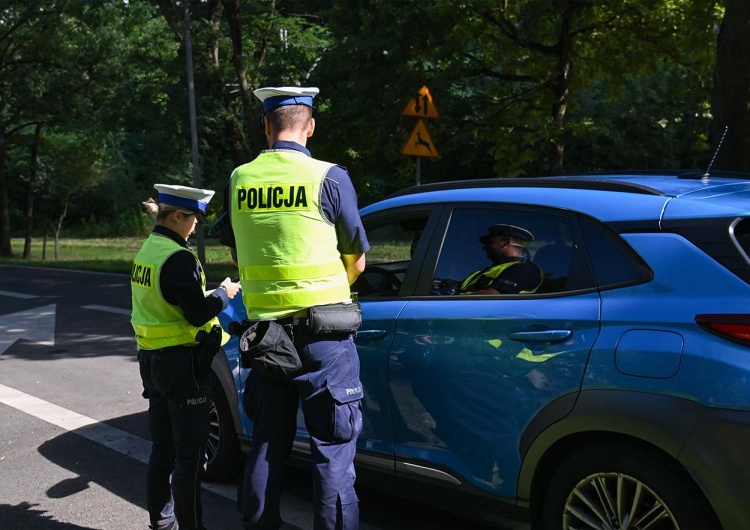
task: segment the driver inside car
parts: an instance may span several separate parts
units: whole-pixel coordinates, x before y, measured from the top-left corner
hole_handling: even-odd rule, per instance
[[[541,285],[543,278],[542,270],[536,264],[529,260],[526,245],[534,239],[533,233],[520,227],[506,224],[496,224],[488,227],[488,233],[480,237],[479,240],[492,264],[488,267],[476,271],[467,277],[460,286],[457,294],[493,295],[502,294],[527,294],[534,293]]]

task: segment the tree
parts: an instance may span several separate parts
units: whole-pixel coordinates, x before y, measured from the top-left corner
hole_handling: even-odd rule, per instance
[[[0,42],[5,44],[0,54],[0,121],[0,168],[3,168],[9,149],[33,150],[34,141],[24,145],[13,137],[31,138],[26,132],[38,126],[41,131],[63,131],[98,140],[96,153],[107,154],[108,160],[99,163],[110,165],[113,158],[119,159],[121,182],[152,179],[154,174],[168,174],[189,166],[186,159],[171,155],[178,136],[166,113],[171,74],[160,66],[176,54],[176,47],[171,47],[164,21],[154,17],[154,6],[143,0],[108,0],[91,5],[73,0],[35,0],[30,2],[0,2],[0,9],[5,25],[0,24]],[[8,172],[0,170],[0,254],[11,255],[8,191],[24,197],[33,181],[31,173]],[[132,207],[134,194],[130,192],[112,196],[101,206],[110,212],[123,202],[125,207]],[[26,225],[30,227],[33,210],[27,208]]]
[[[428,85],[440,111],[440,119],[428,126],[442,156],[438,162],[431,164],[425,181],[494,176],[538,175],[567,172],[567,167],[586,170],[586,158],[566,158],[566,144],[585,141],[588,134],[617,138],[619,132],[601,115],[588,114],[596,102],[623,102],[622,109],[632,97],[627,91],[648,87],[650,80],[666,87],[664,76],[682,75],[695,91],[689,99],[692,109],[671,100],[667,91],[655,117],[643,112],[629,129],[628,142],[637,141],[646,129],[661,132],[658,143],[670,143],[686,128],[659,125],[683,123],[687,115],[705,115],[713,58],[713,27],[719,14],[713,2],[565,0],[526,0],[518,3],[501,0],[471,0],[459,3],[437,0],[430,2],[350,2],[334,5],[329,18],[336,45],[322,58],[316,79],[336,104],[329,117],[348,145],[338,148],[350,156],[350,167],[367,174],[368,183],[376,182],[376,196],[397,189],[414,178],[407,178],[409,162],[399,152],[408,133],[399,115],[407,100],[424,84]],[[621,148],[606,141],[587,145],[599,150],[595,159],[605,162],[618,154]],[[621,159],[628,168],[636,166],[639,158]],[[697,140],[691,145],[705,149],[705,141]],[[691,134],[701,124],[692,123]]]
[[[415,122],[401,113],[423,84],[429,87],[441,117],[427,125],[442,157],[422,163],[423,182],[480,177],[534,175],[614,169],[705,165],[710,157],[708,136],[717,26],[723,13],[719,0],[688,2],[677,0],[488,0],[397,2],[386,0],[270,0],[262,3],[237,0],[108,0],[92,3],[71,0],[0,1],[0,254],[10,255],[10,222],[26,224],[28,235],[39,208],[29,201],[26,215],[16,204],[33,198],[33,161],[34,144],[49,176],[55,174],[46,134],[96,138],[97,165],[112,168],[106,185],[88,189],[89,214],[99,219],[135,210],[156,181],[185,184],[193,182],[183,41],[185,1],[190,6],[202,186],[222,190],[232,169],[266,146],[253,89],[263,85],[308,84],[322,88],[316,100],[317,130],[309,145],[315,156],[348,166],[363,205],[414,182],[414,161],[400,152]],[[730,75],[726,61],[718,65],[714,105],[718,123],[738,118],[742,112],[720,108],[746,97]],[[747,3],[728,0],[725,27],[747,17]],[[72,207],[69,222],[81,224],[88,215]],[[738,45],[731,45],[722,57],[737,61]],[[730,139],[745,132],[740,123],[730,127]],[[723,28],[719,46],[738,31]],[[748,153],[747,149],[732,147],[731,153]]]
[[[723,144],[717,155],[714,167],[729,170],[750,172],[750,70],[746,67],[750,62],[750,3],[745,0],[725,0],[726,9],[719,31],[717,47],[717,58],[713,94],[713,111],[714,119],[712,131],[713,144],[715,150],[726,133]]]
[[[48,36],[59,20],[54,10],[54,1],[38,1],[21,3],[4,0],[0,4],[0,79],[4,80],[0,84],[0,256],[11,256],[9,201],[9,183],[6,167],[7,151],[14,136],[28,127],[33,127],[39,120],[39,116],[45,103],[39,100],[40,93],[38,83],[39,72],[50,66],[50,52],[42,44],[40,35]]]
[[[465,30],[476,35],[474,49],[465,48],[463,56],[469,59],[464,69],[485,80],[486,87],[479,97],[493,97],[494,101],[485,103],[490,115],[495,115],[502,126],[484,132],[489,140],[494,138],[497,156],[512,149],[520,153],[519,160],[528,162],[510,173],[522,172],[537,160],[547,158],[547,165],[538,167],[538,173],[564,173],[565,143],[571,136],[569,121],[587,88],[597,84],[607,90],[598,94],[601,98],[614,100],[624,95],[632,79],[639,76],[658,77],[665,73],[664,64],[681,65],[705,85],[713,57],[711,30],[718,14],[710,2],[690,3],[672,1],[626,0],[619,2],[580,0],[551,1],[547,0],[533,0],[519,3],[477,2],[477,22],[484,25]],[[640,114],[640,125],[647,127],[665,117]],[[487,125],[498,122],[484,120]]]
[[[54,234],[54,257],[58,259],[59,237],[72,200],[80,200],[86,190],[102,185],[108,175],[108,168],[101,167],[101,162],[105,157],[98,142],[94,138],[74,134],[53,132],[44,136],[40,151],[45,154],[39,158],[39,167],[40,179],[45,183],[40,196],[45,207],[45,220],[51,223]],[[85,203],[80,208],[86,212]]]

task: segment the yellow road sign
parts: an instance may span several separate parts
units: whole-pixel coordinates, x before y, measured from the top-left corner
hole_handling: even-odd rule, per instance
[[[419,120],[408,139],[402,150],[402,154],[409,156],[435,158],[439,156],[437,151],[423,121]]]
[[[439,117],[436,109],[433,103],[432,97],[427,87],[423,86],[419,91],[419,96],[414,99],[410,99],[403,112],[403,116],[408,116],[412,117],[436,119]]]

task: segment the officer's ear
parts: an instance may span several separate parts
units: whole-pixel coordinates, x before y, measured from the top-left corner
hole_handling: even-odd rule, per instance
[[[314,132],[315,126],[315,119],[311,117],[308,123],[308,127],[306,133],[306,135],[308,138],[312,136]]]

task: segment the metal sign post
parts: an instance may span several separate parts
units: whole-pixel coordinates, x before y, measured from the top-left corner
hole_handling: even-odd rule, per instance
[[[199,160],[196,117],[195,94],[193,73],[192,50],[189,13],[189,0],[183,0],[184,12],[184,28],[185,49],[187,65],[188,90],[191,133],[191,145],[193,168],[193,186],[197,188],[201,188],[201,180]],[[197,255],[199,260],[204,268],[206,263],[204,237],[204,228],[202,223],[196,226],[197,246]]]

